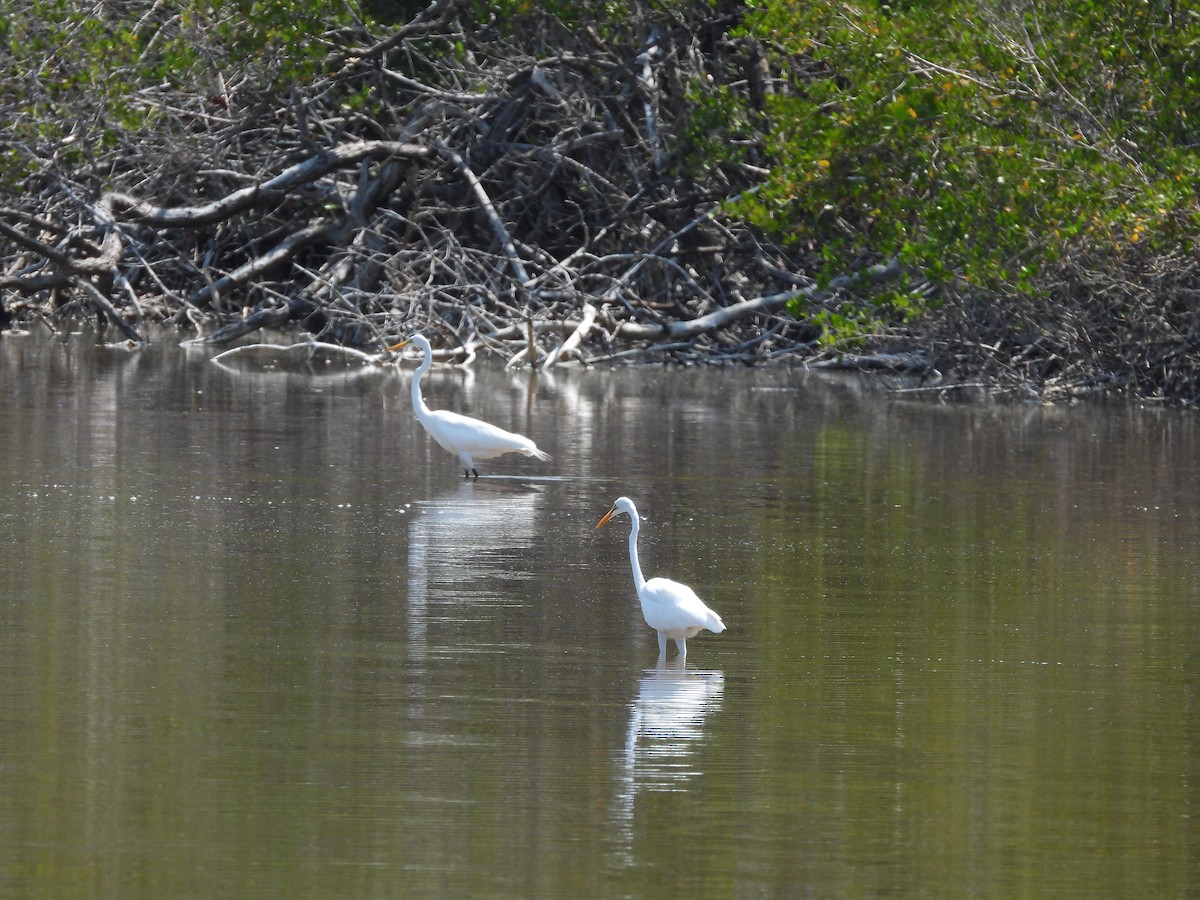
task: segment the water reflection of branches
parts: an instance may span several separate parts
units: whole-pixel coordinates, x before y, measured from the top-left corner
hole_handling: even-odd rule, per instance
[[[693,758],[703,739],[705,719],[720,708],[723,695],[724,676],[722,671],[703,672],[689,671],[676,661],[669,665],[645,670],[639,681],[637,696],[632,703],[615,806],[615,816],[625,862],[632,863],[634,805],[640,791],[687,791],[691,781],[704,775]]]
[[[274,372],[310,376],[320,374],[335,374],[342,377],[357,377],[364,374],[381,371],[382,357],[372,355],[344,346],[310,340],[290,343],[265,343],[242,345],[212,357],[211,362],[231,374]]]

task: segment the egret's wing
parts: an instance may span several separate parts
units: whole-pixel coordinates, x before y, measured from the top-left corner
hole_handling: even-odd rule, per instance
[[[657,577],[646,582],[643,592],[643,612],[648,625],[658,631],[671,631],[699,627],[715,632],[723,631],[725,626],[718,615],[706,606],[690,587],[670,579]]]
[[[507,431],[488,422],[447,410],[436,410],[429,417],[429,431],[442,447],[455,452],[466,452],[472,456],[484,459],[506,452],[516,452],[540,454],[532,440],[522,435]]]

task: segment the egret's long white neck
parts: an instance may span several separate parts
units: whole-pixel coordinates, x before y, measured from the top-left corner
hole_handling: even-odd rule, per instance
[[[425,349],[423,361],[414,372],[410,387],[413,410],[418,419],[422,421],[430,415],[430,410],[424,401],[421,389],[421,381],[424,374],[430,370],[432,363],[432,355],[430,349]]]
[[[629,552],[635,588],[640,595],[645,584],[645,580],[639,562],[637,544],[640,525],[640,518],[635,510],[631,512],[632,525],[629,540]]]

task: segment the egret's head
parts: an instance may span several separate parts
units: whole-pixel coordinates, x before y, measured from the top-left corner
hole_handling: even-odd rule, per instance
[[[632,518],[636,515],[636,509],[632,501],[626,497],[619,497],[614,503],[612,507],[594,527],[598,528],[606,524],[616,515],[624,513]]]
[[[422,334],[417,333],[404,340],[388,347],[388,352],[395,352],[413,343],[423,350],[427,351],[431,351],[431,346],[428,341]]]

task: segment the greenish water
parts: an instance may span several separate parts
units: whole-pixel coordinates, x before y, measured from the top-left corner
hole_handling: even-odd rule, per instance
[[[425,386],[430,405],[471,412],[533,436],[554,460],[488,460],[475,483],[417,427],[408,405],[409,361],[397,371],[223,369],[200,354],[160,343],[141,353],[0,337],[0,467],[6,487],[0,509],[0,895],[118,897],[861,897],[1184,897],[1200,892],[1200,712],[1196,709],[1200,629],[1200,432],[1193,414],[1130,407],[925,406],[789,371],[570,370],[534,380],[526,373],[435,371]],[[686,668],[656,669],[657,645],[636,604],[626,553],[626,520],[593,530],[618,493],[639,503],[644,570],[688,582],[724,618],[729,630],[690,641]]]

